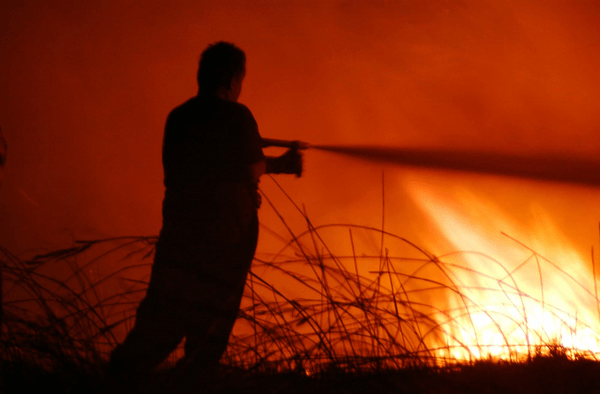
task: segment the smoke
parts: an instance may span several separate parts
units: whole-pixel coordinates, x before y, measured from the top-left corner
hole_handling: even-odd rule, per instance
[[[600,185],[600,161],[582,160],[570,157],[552,156],[521,155],[476,151],[463,151],[412,149],[369,146],[321,146],[317,145],[310,148],[327,151],[373,162],[429,168],[464,171],[483,174],[505,175],[522,178],[557,181],[588,185]]]
[[[196,1],[148,2],[119,1],[53,2],[33,0],[0,4],[0,35],[3,45],[0,69],[0,120],[10,151],[0,192],[0,243],[17,252],[68,245],[72,238],[157,234],[161,225],[162,175],[160,157],[164,120],[171,109],[196,93],[195,74],[199,54],[208,44],[222,39],[234,42],[247,52],[248,68],[240,100],[252,110],[263,136],[329,145],[372,145],[407,149],[483,152],[526,158],[530,155],[558,155],[583,163],[600,155],[598,103],[600,99],[598,12],[593,2],[543,1],[497,1],[453,2],[440,0],[351,2],[340,0],[297,2]],[[455,188],[465,188],[497,202],[502,210],[522,222],[533,220],[532,205],[542,205],[558,223],[585,247],[596,241],[598,191],[594,188],[536,183],[481,176],[392,167],[309,150],[303,179],[280,177],[279,182],[299,205],[304,204],[314,222],[348,222],[381,226],[383,197],[388,228],[417,242],[436,243],[440,235],[407,191],[415,181],[451,202]],[[293,222],[294,210],[271,181],[265,178],[260,187]],[[260,222],[284,234],[275,214],[263,207]],[[271,241],[265,231],[261,239],[263,249]]]

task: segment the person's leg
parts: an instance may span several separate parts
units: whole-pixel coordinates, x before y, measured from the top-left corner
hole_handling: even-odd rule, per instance
[[[233,305],[224,302],[220,297],[213,302],[209,301],[214,295],[224,295],[222,288],[217,290],[214,282],[201,287],[212,295],[204,300],[203,304],[191,318],[190,324],[186,326],[185,355],[177,364],[177,380],[191,390],[210,390],[213,384],[217,384],[219,377],[219,362],[228,345],[229,337],[236,320],[241,296],[234,295],[229,301],[236,299],[239,301]],[[244,293],[242,285],[239,293]],[[207,304],[211,304],[210,308]]]
[[[189,317],[189,323],[186,327],[185,359],[182,364],[186,364],[197,371],[213,371],[217,369],[219,361],[226,350],[231,333],[237,318],[244,291],[247,275],[253,259],[256,247],[258,235],[258,221],[255,217],[242,242],[225,248],[207,253],[208,261],[216,267],[220,267],[220,271],[200,274],[198,290],[198,304],[197,313]]]
[[[243,284],[235,288],[229,288],[229,295],[220,290],[219,294],[222,298],[215,300],[211,307],[204,307],[203,310],[196,315],[197,323],[190,327],[186,331],[185,356],[190,362],[207,367],[217,367],[220,359],[227,347],[230,334],[236,321],[244,287]]]
[[[128,380],[149,375],[154,368],[161,364],[183,339],[183,329],[177,324],[176,316],[170,313],[168,305],[162,300],[157,300],[151,297],[146,297],[138,307],[135,326],[128,334],[124,342],[116,347],[111,356],[108,368],[108,375],[112,378],[118,380]]]
[[[177,290],[178,285],[177,272],[155,263],[146,296],[140,304],[137,311],[135,324],[122,344],[118,345],[113,352],[109,362],[107,374],[110,379],[117,381],[125,381],[148,376],[159,364],[163,362],[182,340],[184,335],[184,327],[181,323],[181,315],[189,312],[182,307]]]

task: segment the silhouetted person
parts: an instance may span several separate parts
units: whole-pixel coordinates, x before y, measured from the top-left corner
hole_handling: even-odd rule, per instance
[[[109,365],[109,376],[128,379],[134,376],[145,376],[162,362],[185,337],[185,358],[179,363],[188,369],[207,374],[217,368],[237,316],[247,276],[256,248],[258,233],[257,209],[260,204],[257,181],[263,173],[301,173],[303,160],[297,151],[291,150],[276,158],[266,158],[262,151],[262,143],[254,117],[247,107],[237,102],[245,74],[245,53],[232,44],[220,42],[210,46],[202,53],[197,76],[199,94],[173,110],[167,118],[163,144],[163,159],[165,194],[163,205],[163,223],[158,242],[148,290],[137,311],[136,323],[124,342],[114,350]]]

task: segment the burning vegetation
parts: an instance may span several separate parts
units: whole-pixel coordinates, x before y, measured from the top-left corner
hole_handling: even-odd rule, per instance
[[[352,391],[366,387],[368,381],[380,388],[428,389],[455,387],[458,392],[475,392],[493,383],[502,389],[515,389],[500,381],[504,373],[519,377],[515,384],[521,387],[545,388],[534,371],[554,369],[555,378],[580,376],[582,388],[593,384],[590,376],[600,370],[598,362],[600,337],[597,290],[582,279],[596,268],[592,260],[579,276],[560,267],[580,262],[553,262],[510,236],[505,236],[527,256],[522,260],[504,263],[488,252],[475,250],[436,255],[382,228],[348,224],[313,225],[303,209],[296,207],[306,229],[296,234],[281,218],[289,233],[277,254],[255,259],[237,322],[222,363],[227,382],[221,381],[214,389],[223,391],[243,385],[275,385],[278,389],[294,382],[296,392],[324,389],[335,381]],[[2,373],[7,389],[24,383],[18,379],[44,376],[56,385],[69,384],[80,390],[103,390],[103,372],[109,353],[132,325],[137,304],[145,294],[156,237],[122,237],[78,242],[74,247],[48,253],[24,262],[3,249],[2,258],[5,292],[2,340]],[[174,352],[152,383],[162,388],[180,385],[171,375],[182,348]],[[554,386],[548,392],[568,392]]]
[[[597,259],[587,249],[597,241],[599,165],[600,41],[597,34],[598,6],[592,1],[371,1],[255,2],[208,0],[201,2],[1,2],[0,11],[5,61],[0,64],[0,118],[11,150],[3,173],[5,152],[0,136],[0,256],[2,284],[0,392],[57,387],[63,392],[102,392],[106,357],[132,326],[135,310],[146,291],[156,238],[120,236],[155,233],[160,225],[162,127],[168,110],[183,97],[195,94],[189,79],[199,48],[218,39],[232,40],[252,55],[242,102],[253,109],[263,134],[313,142],[302,182],[282,186],[312,211],[292,205],[293,215],[278,210],[290,202],[274,183],[264,182],[261,239],[238,319],[223,362],[223,389],[285,392],[346,391],[545,392],[599,392],[600,311],[596,281]],[[149,385],[171,385],[179,349]],[[386,172],[385,210],[378,206],[382,163]],[[379,162],[358,164],[332,152]],[[388,163],[429,168],[389,168]],[[506,175],[541,180],[533,182],[510,179]],[[30,259],[32,246],[45,252]]]

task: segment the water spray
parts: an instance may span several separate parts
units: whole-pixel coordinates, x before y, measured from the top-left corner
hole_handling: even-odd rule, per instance
[[[273,139],[263,139],[263,147],[275,146],[301,150],[312,149],[320,150],[352,157],[373,162],[434,169],[462,171],[485,174],[500,175],[539,180],[562,182],[595,186],[600,186],[600,161],[574,158],[563,155],[541,155],[537,154],[527,155],[509,154],[494,152],[413,148],[400,148],[376,146],[348,145],[314,145],[300,141],[292,141]]]

